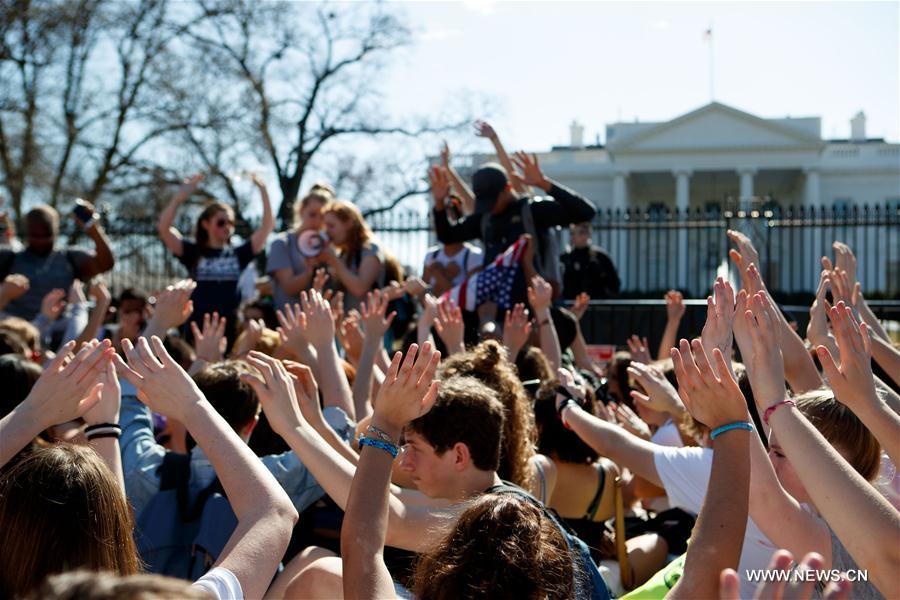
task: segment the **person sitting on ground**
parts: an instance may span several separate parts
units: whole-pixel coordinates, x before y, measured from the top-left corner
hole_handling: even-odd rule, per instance
[[[574,566],[576,559],[556,525],[542,509],[514,495],[486,493],[476,498],[447,535],[434,549],[420,558],[413,579],[413,595],[420,600],[494,595],[534,599],[570,598],[576,594]],[[396,588],[383,558],[390,490],[392,451],[373,437],[362,438],[360,461],[351,487],[342,535],[343,561],[343,596],[349,598],[397,598]],[[390,438],[398,438],[411,421],[423,421],[437,397],[437,381],[433,381],[435,363],[423,369],[408,358],[403,367],[395,360],[388,373],[375,407],[372,425]]]
[[[459,377],[441,382],[437,400],[431,411],[408,425],[405,434],[406,446],[400,467],[410,473],[420,490],[391,489],[386,543],[394,547],[426,553],[450,530],[468,505],[466,501],[486,493],[507,490],[497,475],[504,411],[494,392],[473,378]],[[263,355],[251,353],[249,360],[262,374],[264,381],[251,380],[273,428],[306,463],[337,505],[346,507],[355,468],[316,433],[306,422],[302,413],[317,410],[310,393],[314,388],[294,384],[279,362]],[[291,588],[296,596],[301,589],[305,595],[338,598],[342,595],[340,559],[323,558],[315,561],[298,574],[292,574]],[[582,542],[573,537],[568,537],[579,553],[578,569],[590,583],[579,580],[580,595],[602,598],[608,597],[608,591]],[[366,433],[396,447],[397,438],[372,427]],[[425,343],[420,362],[438,361],[430,343]],[[518,494],[539,506],[538,502],[518,488],[514,488]],[[407,356],[416,354],[418,346],[413,343]],[[303,379],[310,377],[308,369],[304,369]]]

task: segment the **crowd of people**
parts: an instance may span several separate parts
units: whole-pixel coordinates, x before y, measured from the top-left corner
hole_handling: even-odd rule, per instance
[[[109,243],[97,218],[77,215],[95,251],[58,247],[59,215],[50,207],[35,207],[22,219],[25,242],[0,249],[0,377],[6,390],[0,406],[0,597],[19,598],[579,598],[900,598],[900,351],[868,307],[850,247],[834,242],[835,260],[825,256],[805,338],[792,328],[765,286],[756,249],[744,233],[728,231],[738,283],[712,281],[704,327],[681,338],[684,297],[674,290],[665,295],[667,319],[656,354],[638,334],[606,364],[592,358],[580,325],[592,297],[615,296],[621,287],[610,256],[591,244],[594,203],[545,176],[535,155],[507,153],[491,125],[478,122],[476,132],[492,142],[499,161],[479,167],[468,184],[452,167],[448,148],[429,172],[437,246],[428,250],[418,276],[408,273],[372,232],[358,208],[319,183],[296,203],[295,224],[278,235],[263,179],[252,178],[263,202],[261,226],[242,242],[234,242],[235,214],[227,204],[211,203],[200,212],[191,238],[172,225],[204,176],[188,177],[159,218],[159,237],[190,275],[159,291],[125,290],[113,298],[100,276],[115,264]],[[264,252],[267,276],[244,286],[248,266]],[[572,248],[563,253],[557,230],[570,226]]]

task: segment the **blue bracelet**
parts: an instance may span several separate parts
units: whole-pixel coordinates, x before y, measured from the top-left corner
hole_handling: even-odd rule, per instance
[[[399,450],[397,446],[391,443],[378,439],[362,436],[358,439],[358,446],[361,451],[363,446],[370,446],[384,450],[391,454],[393,458],[397,457]]]
[[[710,436],[713,441],[718,435],[731,430],[740,429],[748,431],[753,431],[753,425],[749,422],[734,422],[716,428],[711,431]]]

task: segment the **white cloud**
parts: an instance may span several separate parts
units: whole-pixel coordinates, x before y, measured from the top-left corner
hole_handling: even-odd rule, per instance
[[[463,4],[465,8],[471,11],[476,12],[484,16],[492,15],[494,13],[495,9],[496,0],[463,0]]]

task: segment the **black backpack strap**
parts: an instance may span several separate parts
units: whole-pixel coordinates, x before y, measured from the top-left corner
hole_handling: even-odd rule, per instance
[[[160,477],[160,491],[175,490],[179,511],[182,517],[188,514],[189,492],[188,485],[191,473],[190,464],[190,454],[182,454],[170,451],[165,454],[163,462],[157,470]]]
[[[224,489],[219,478],[217,476],[211,483],[199,493],[192,507],[188,516],[188,520],[193,521],[199,519],[202,513],[206,503],[213,495],[218,494],[226,496]]]

